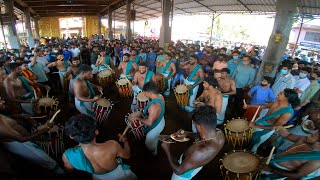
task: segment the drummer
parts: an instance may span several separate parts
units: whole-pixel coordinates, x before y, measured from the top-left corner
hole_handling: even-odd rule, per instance
[[[133,61],[129,61],[130,56],[131,55],[127,53],[123,55],[123,61],[119,64],[118,69],[121,72],[120,77],[121,78],[128,78],[129,80],[133,80],[134,73],[138,70],[138,68],[137,64]]]
[[[49,131],[53,127],[53,123],[47,123],[46,127],[31,134],[15,120],[0,114],[0,144],[8,151],[19,156],[40,166],[55,172],[57,174],[63,174],[63,169],[61,169],[55,160],[54,160],[45,152],[39,146],[31,141],[35,139],[40,135]]]
[[[160,73],[165,76],[166,88],[165,92],[164,93],[164,97],[167,98],[169,97],[170,93],[171,78],[175,76],[176,72],[176,67],[172,60],[172,56],[173,57],[171,53],[166,53],[165,55],[166,59],[162,62],[159,62],[159,67],[157,68],[163,70]]]
[[[190,58],[190,60],[186,62],[180,63],[180,68],[183,69],[190,71],[190,75],[189,76],[185,81],[185,83],[190,91],[189,104],[188,106],[183,107],[186,111],[190,112],[195,108],[194,101],[196,98],[199,87],[200,84],[203,83],[204,77],[204,73],[202,67],[201,69],[201,65],[198,64],[199,60],[197,55],[191,55]]]
[[[87,65],[81,65],[80,69],[79,70],[80,73],[78,78],[74,80],[74,87],[75,101],[75,105],[77,109],[80,113],[85,114],[92,116],[94,116],[94,111],[93,113],[92,106],[93,102],[95,102],[100,99],[100,96],[96,95],[93,89],[93,87],[97,89],[98,89],[99,93],[103,91],[102,87],[93,84],[89,82],[89,79],[92,79],[93,76],[91,67]]]
[[[293,115],[293,107],[300,104],[300,100],[298,98],[298,94],[294,90],[290,89],[285,89],[283,92],[279,93],[276,101],[262,105],[249,105],[243,108],[260,106],[262,109],[269,108],[267,115],[259,119],[255,122],[250,122],[249,126],[256,129],[251,139],[250,144],[251,151],[256,152],[259,146],[264,142],[269,139],[276,129],[281,127],[286,124]]]
[[[106,51],[105,50],[101,50],[103,51],[100,51],[100,56],[97,61],[95,66],[99,67],[98,68],[98,70],[99,72],[107,69],[111,71],[113,71],[111,67],[114,67],[113,62],[111,59],[110,55],[106,55]]]
[[[68,78],[71,74],[71,78],[69,84],[69,93],[73,95],[73,85],[74,79],[78,77],[79,73],[80,65],[81,67],[80,61],[78,57],[74,57],[73,59],[72,57],[72,65],[68,67],[66,74],[65,73],[64,78]]]
[[[66,122],[65,129],[66,133],[73,139],[79,143],[79,146],[69,149],[65,151],[62,157],[64,164],[65,169],[69,171],[73,171],[75,169],[82,170],[92,174],[92,179],[99,180],[108,180],[106,179],[115,180],[127,180],[137,179],[136,175],[131,171],[127,165],[118,162],[118,158],[122,158],[126,159],[130,158],[130,149],[129,144],[127,138],[123,135],[119,135],[119,142],[124,143],[124,149],[116,140],[110,140],[103,143],[96,143],[96,137],[99,133],[96,127],[96,121],[92,117],[85,115],[81,114],[73,116]]]
[[[262,175],[262,179],[286,179],[286,177],[289,179],[319,179],[320,173],[320,137],[319,133],[320,131],[320,127],[317,123],[316,129],[313,133],[307,136],[300,136],[291,134],[286,130],[280,130],[280,135],[290,141],[295,143],[283,152],[276,154],[272,160],[270,161],[270,165],[264,165],[260,168],[266,172]]]
[[[194,102],[197,107],[201,106],[201,102],[203,102],[205,106],[206,105],[213,106],[211,107],[215,108],[217,115],[217,125],[219,125],[223,123],[224,119],[221,119],[222,99],[222,95],[220,91],[218,90],[219,86],[217,80],[213,77],[206,77],[203,82],[203,86],[204,88],[203,92]],[[193,127],[193,132],[195,132],[195,127]]]
[[[33,107],[37,100],[33,98],[35,97],[34,92],[31,87],[31,86],[36,87],[42,87],[46,89],[47,91],[51,88],[49,86],[38,83],[34,83],[34,82],[21,76],[21,64],[17,63],[9,63],[7,67],[6,68],[9,72],[10,73],[3,83],[4,83],[4,87],[6,91],[8,103],[10,104],[11,103],[15,105],[15,103],[20,103],[21,107],[25,112],[29,114],[34,115]]]
[[[211,106],[206,105],[196,108],[193,113],[193,119],[196,125],[197,134],[193,133],[185,133],[181,136],[181,130],[176,133],[181,137],[190,137],[199,138],[200,140],[194,143],[183,153],[177,163],[176,161],[171,153],[171,147],[170,143],[163,142],[161,145],[165,152],[168,158],[169,163],[173,171],[172,175],[171,180],[190,180],[201,170],[203,166],[207,164],[215,158],[215,157],[220,151],[224,145],[225,141],[224,135],[222,131],[216,128],[216,114],[215,109]]]
[[[150,81],[144,85],[143,88],[144,95],[151,100],[145,108],[143,112],[144,117],[134,117],[133,120],[138,120],[142,122],[142,123],[146,125],[145,131],[146,137],[145,143],[147,147],[152,153],[155,157],[157,154],[158,137],[163,130],[165,126],[165,121],[164,117],[165,109],[165,102],[163,96],[158,92],[158,88],[156,82],[152,81]]]
[[[153,80],[155,83],[156,81],[153,71],[149,70],[147,66],[146,62],[141,62],[139,65],[139,69],[134,75],[134,79],[132,83],[132,89],[134,93],[133,101],[132,102],[131,109],[132,111],[136,110],[137,106],[137,98],[136,100],[138,93],[139,93],[142,91],[144,84],[148,83],[151,80]]]
[[[68,67],[72,65],[69,60],[64,60],[64,55],[62,53],[58,53],[57,55],[57,59],[56,61],[51,63],[46,66],[49,67],[57,67],[57,68],[59,71],[60,80],[62,89],[64,89],[64,75],[66,74]]]

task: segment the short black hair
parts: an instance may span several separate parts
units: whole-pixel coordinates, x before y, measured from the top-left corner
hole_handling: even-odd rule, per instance
[[[9,73],[10,73],[16,69],[18,67],[22,65],[22,63],[10,63],[6,65],[6,69],[8,72]]]
[[[130,54],[128,53],[126,53],[122,56],[125,56],[130,57]]]
[[[190,55],[190,59],[191,57],[197,60],[198,61],[199,61],[199,57],[197,55],[193,54],[194,55]]]
[[[143,66],[148,67],[146,62],[143,62],[139,63],[139,66]]]
[[[243,55],[242,58],[246,58],[245,57],[249,59],[250,61],[251,59],[252,58],[248,55]]]
[[[172,58],[173,57],[171,53],[167,52],[166,54],[165,52],[165,55],[171,57]]]
[[[273,82],[273,78],[266,76],[264,76],[263,79],[265,80],[270,84]]]
[[[231,54],[238,53],[236,54],[240,55],[240,52],[236,50],[231,52],[233,53]]]
[[[79,57],[74,57],[73,56],[72,61],[75,61],[80,60]]]
[[[220,72],[227,72],[225,73],[230,74],[230,69],[226,68],[224,68],[220,70],[222,71]]]
[[[299,71],[303,70],[301,71],[307,71],[305,72],[311,73],[312,69],[311,67],[303,67],[299,68]]]
[[[195,123],[199,125],[203,125],[210,128],[215,129],[217,124],[217,118],[216,111],[212,106],[206,105],[205,106],[201,106],[193,110],[193,113],[192,118],[194,122]]]
[[[203,80],[206,82],[211,86],[213,86],[215,88],[219,87],[219,85],[217,79],[214,77],[209,77],[211,76],[207,77]]]
[[[313,71],[313,73],[315,73],[319,78],[320,76],[320,71]]]
[[[67,134],[73,138],[73,139],[79,143],[84,143],[84,144],[92,142],[95,136],[96,126],[96,121],[90,116],[83,114],[73,115],[65,124],[65,126],[64,128]]]
[[[92,71],[92,70],[91,66],[87,65],[88,64],[84,64],[80,66],[79,71],[80,73],[85,72]]]
[[[157,85],[156,82],[155,82],[151,80],[152,81],[147,82],[149,83],[144,84],[143,89],[143,91],[148,92],[154,93],[157,94],[159,93],[159,90]]]
[[[298,98],[298,94],[295,90],[286,88],[285,90],[284,88],[284,94],[288,101],[291,105],[294,108],[300,105],[300,99]]]
[[[281,68],[283,67],[287,67],[290,71],[292,69],[292,65],[290,64],[283,64],[282,63]]]

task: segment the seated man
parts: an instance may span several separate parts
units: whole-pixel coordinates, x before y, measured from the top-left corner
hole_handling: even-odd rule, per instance
[[[294,106],[299,103],[298,95],[294,90],[290,89],[285,89],[283,92],[279,93],[279,94],[276,101],[272,102],[265,105],[260,105],[261,109],[269,108],[267,115],[262,118],[259,119],[254,122],[250,122],[249,126],[256,129],[254,129],[255,131],[251,139],[250,144],[251,151],[256,152],[257,152],[258,147],[264,142],[269,139],[272,134],[274,133],[275,129],[281,127],[286,124],[293,115],[293,110],[291,106],[291,105]],[[254,106],[256,105],[249,105],[246,107]]]
[[[175,76],[176,72],[176,67],[172,60],[172,55],[171,53],[167,53],[165,54],[166,58],[164,61],[159,63],[159,65],[158,69],[163,70],[158,73],[161,73],[165,78],[166,90],[164,92],[164,97],[167,98],[169,97],[170,93],[171,78]]]
[[[110,55],[106,55],[106,51],[102,50],[101,52],[100,50],[100,57],[98,58],[96,63],[95,66],[99,68],[98,69],[99,72],[107,69],[110,70],[112,70],[111,67],[114,67],[113,62],[111,59]]]
[[[65,126],[65,130],[69,137],[80,144],[74,148],[71,148],[65,151],[62,158],[64,163],[65,170],[71,171],[74,169],[85,171],[92,174],[92,179],[97,180],[108,180],[106,179],[115,180],[125,180],[137,179],[135,175],[129,168],[129,166],[122,164],[121,159],[118,160],[117,157],[126,159],[130,158],[130,149],[129,144],[127,138],[123,135],[119,134],[119,141],[125,145],[123,149],[120,144],[114,140],[110,140],[103,143],[96,143],[96,137],[99,133],[96,127],[96,121],[91,117],[83,114],[79,114],[72,117],[66,122]]]
[[[121,72],[120,77],[121,78],[128,78],[129,80],[133,80],[134,73],[138,70],[138,66],[137,65],[134,61],[130,61],[129,58],[130,58],[130,54],[124,54],[123,57],[123,59],[121,63],[119,64],[118,69]]]
[[[39,130],[32,134],[31,134],[23,127],[17,123],[17,121],[5,116],[0,115],[0,144],[7,150],[12,153],[17,155],[42,167],[53,171],[58,174],[62,174],[64,171],[60,168],[55,160],[54,160],[37,145],[31,141],[40,135],[49,131],[54,124],[47,123],[47,127],[43,129]]]
[[[171,152],[171,144],[163,142],[161,145],[167,155],[168,159],[170,165],[173,170],[173,174],[170,180],[189,180],[193,178],[202,168],[205,165],[212,161],[222,148],[225,142],[225,138],[223,132],[216,128],[216,113],[213,107],[208,105],[196,108],[193,112],[193,119],[196,125],[197,134],[189,133],[185,133],[181,136],[181,131],[178,131],[177,135],[183,137],[193,136],[197,135],[200,140],[194,143],[181,155],[179,160],[176,163]]]
[[[77,109],[80,113],[85,114],[92,116],[94,115],[94,113],[92,109],[93,102],[95,102],[100,99],[100,96],[96,96],[95,91],[94,93],[93,87],[97,88],[99,92],[102,92],[102,87],[93,84],[88,81],[93,77],[92,73],[92,69],[90,66],[86,65],[82,65],[79,71],[80,73],[78,78],[74,80],[74,89],[75,101],[75,105]]]
[[[35,74],[31,71],[28,69],[28,65],[29,64],[25,63],[24,64],[23,63],[21,67],[22,69],[22,73],[21,71],[22,76],[30,80],[30,81],[34,81],[32,82],[37,83],[38,78],[36,74]],[[38,87],[31,87],[33,91],[33,89],[35,89],[38,96],[39,97],[43,96],[42,95],[41,89]]]
[[[290,133],[286,130],[281,130],[280,135],[290,141],[294,142],[294,145],[291,146],[285,151],[281,153],[277,153],[271,161],[269,166],[265,165],[260,168],[266,172],[261,177],[261,179],[270,179],[274,180],[278,179],[319,179],[320,173],[320,137],[319,133],[320,131],[320,127],[317,123],[315,132],[307,136],[298,136]]]

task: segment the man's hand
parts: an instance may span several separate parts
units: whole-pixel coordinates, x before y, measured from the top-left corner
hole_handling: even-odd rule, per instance
[[[250,122],[249,125],[249,127],[253,128],[257,127],[256,126],[254,122]]]
[[[259,169],[264,171],[271,172],[272,172],[273,169],[268,165],[264,164],[263,164],[259,166]]]
[[[176,137],[183,138],[188,136],[188,132],[182,129],[179,129],[178,131],[172,134],[172,135]]]
[[[167,143],[163,142],[161,145],[161,146],[165,151],[169,151],[170,147],[170,144],[172,143]]]
[[[47,85],[43,86],[45,87],[46,91],[50,91],[51,89],[51,87]]]
[[[48,121],[46,122],[47,128],[51,128],[50,129],[54,126],[54,122],[51,122],[51,123]]]
[[[123,142],[128,141],[126,136],[121,134],[118,134],[119,140],[119,142],[125,143]]]
[[[192,85],[187,85],[187,88],[190,89],[192,88]]]
[[[100,96],[96,96],[93,98],[93,102],[95,102],[100,99]]]
[[[279,132],[279,133],[282,137],[286,137],[290,135],[290,133],[285,129],[281,129]]]

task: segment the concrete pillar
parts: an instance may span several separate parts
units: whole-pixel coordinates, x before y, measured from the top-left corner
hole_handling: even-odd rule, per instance
[[[32,18],[34,19],[35,36],[38,41],[40,39],[39,24],[39,18],[37,17]]]
[[[170,20],[170,16],[172,12],[173,14],[173,7],[172,9],[173,4],[173,0],[162,0],[162,23],[161,27],[160,32],[159,46],[163,48],[164,48],[170,44],[171,40],[171,33]]]
[[[26,18],[25,19],[25,27],[27,34],[27,41],[29,45],[30,48],[34,47],[35,42],[34,39],[33,35],[32,34],[31,24],[30,13],[29,9],[26,9],[24,13]]]
[[[6,0],[5,2],[4,0],[5,13],[9,15],[11,17],[11,21],[9,25],[8,26],[8,37],[9,43],[12,49],[19,49],[20,51],[20,47],[21,47],[19,39],[17,35],[17,31],[15,25],[16,25],[14,11],[14,0]]]
[[[131,22],[131,0],[126,0],[126,41],[128,44],[131,43],[132,37]]]
[[[101,20],[102,18],[99,14],[98,19],[98,36],[100,40],[102,38],[102,34],[101,30],[102,26],[102,21]]]
[[[111,8],[109,8],[108,13],[108,34],[109,40],[113,40],[113,36],[112,25],[112,12]]]
[[[255,83],[258,84],[260,83],[263,76],[275,77],[278,68],[282,60],[283,55],[285,53],[293,23],[294,23],[294,18],[297,12],[298,0],[277,0],[276,7],[276,13],[273,30],[270,36],[267,48],[261,65],[258,73],[256,77]]]

